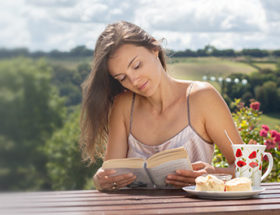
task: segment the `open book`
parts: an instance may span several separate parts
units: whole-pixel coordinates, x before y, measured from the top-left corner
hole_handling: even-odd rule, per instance
[[[182,147],[178,147],[180,148],[169,149],[155,154],[145,160],[141,158],[134,158],[114,159],[108,160],[103,162],[102,169],[112,169],[116,170],[115,175],[124,174],[132,172],[136,176],[136,180],[128,187],[135,187],[158,188],[173,188],[166,185],[165,180],[166,176],[169,174],[175,173],[176,170],[181,169],[192,170],[191,162],[190,162],[187,151]]]

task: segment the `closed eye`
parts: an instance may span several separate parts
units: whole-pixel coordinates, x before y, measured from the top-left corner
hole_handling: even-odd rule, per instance
[[[125,80],[126,78],[126,76],[122,76],[124,77],[118,80],[121,81],[121,82]]]
[[[138,63],[134,68],[136,71],[141,65],[141,63],[139,61]]]

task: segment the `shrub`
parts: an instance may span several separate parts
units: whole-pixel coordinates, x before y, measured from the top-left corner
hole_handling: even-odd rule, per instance
[[[232,113],[235,124],[244,143],[248,144],[250,140],[255,140],[259,144],[266,145],[266,152],[272,153],[274,163],[272,171],[269,175],[265,180],[265,182],[279,182],[280,180],[280,131],[279,127],[271,129],[266,125],[260,125],[260,118],[262,114],[260,110],[260,103],[257,101],[251,100],[250,107],[245,106],[240,99],[235,99],[235,101],[232,106],[235,107],[236,111]],[[228,165],[224,157],[221,153],[219,149],[215,146],[215,155],[213,161],[213,165],[219,167],[227,167]],[[268,161],[265,155],[263,166],[263,172],[265,172],[268,165]]]

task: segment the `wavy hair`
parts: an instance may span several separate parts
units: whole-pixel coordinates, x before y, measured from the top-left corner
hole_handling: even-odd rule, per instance
[[[115,96],[125,90],[123,86],[109,74],[108,67],[108,60],[121,45],[126,44],[132,44],[138,46],[142,46],[150,50],[159,50],[159,59],[165,71],[166,69],[166,63],[165,54],[159,43],[151,36],[137,25],[124,21],[119,22],[108,25],[98,38],[95,46],[92,66],[92,70],[86,80],[82,84],[82,90],[83,96],[80,123],[81,134],[80,139],[80,144],[83,159],[91,164],[95,161],[95,158],[102,156],[105,150],[108,133],[108,120],[112,104]]]

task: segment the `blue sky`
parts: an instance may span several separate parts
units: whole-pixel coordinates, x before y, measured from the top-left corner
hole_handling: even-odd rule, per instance
[[[0,0],[0,12],[1,16],[0,25],[0,48],[28,47],[31,51],[42,50],[47,51],[55,49],[67,51],[78,45],[85,45],[89,48],[93,49],[98,36],[104,29],[107,24],[122,20],[130,21],[142,27],[157,39],[165,38],[164,48],[176,50],[184,50],[188,48],[195,50],[209,44],[221,49],[230,48],[238,50],[245,48],[280,49],[280,0],[274,0],[160,0],[66,0]]]

